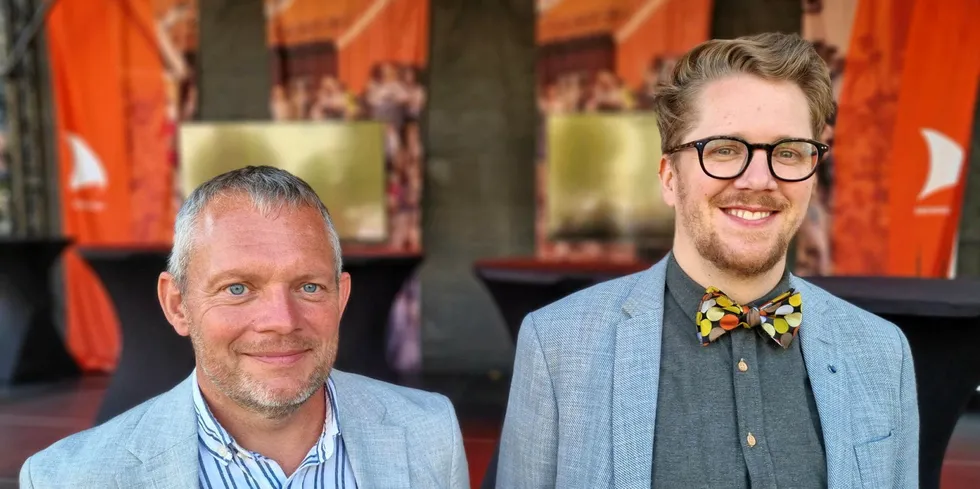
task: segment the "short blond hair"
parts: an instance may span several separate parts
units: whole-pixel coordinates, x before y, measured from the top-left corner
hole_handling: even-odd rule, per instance
[[[773,81],[789,81],[800,87],[808,101],[813,137],[819,137],[834,109],[834,102],[829,69],[810,43],[795,34],[766,33],[730,40],[711,40],[698,45],[679,59],[669,77],[659,83],[653,102],[653,110],[658,114],[658,123],[664,152],[683,143],[680,138],[691,129],[696,120],[695,99],[707,83],[732,75],[747,74]]]

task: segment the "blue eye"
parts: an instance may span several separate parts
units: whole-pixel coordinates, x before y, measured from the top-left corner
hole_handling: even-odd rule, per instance
[[[226,289],[233,295],[238,296],[244,294],[247,290],[245,286],[241,284],[233,284]]]
[[[319,290],[319,286],[315,284],[305,284],[303,287],[304,292],[309,293],[314,293],[318,291]]]

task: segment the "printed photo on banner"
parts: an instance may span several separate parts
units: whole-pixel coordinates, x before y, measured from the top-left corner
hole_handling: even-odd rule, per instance
[[[536,255],[543,260],[597,260],[630,261],[645,254],[643,248],[669,246],[673,215],[651,188],[658,188],[659,140],[650,100],[658,81],[671,70],[679,55],[708,38],[711,18],[711,1],[668,0],[660,2],[581,1],[569,2],[538,2],[537,39],[538,48],[537,77],[538,110],[541,114],[536,159]],[[645,148],[654,140],[656,147]]]
[[[831,148],[819,166],[816,176],[817,180],[806,217],[796,237],[795,262],[794,273],[801,276],[824,276],[833,274],[832,224],[834,203],[834,169],[835,165],[834,138],[837,114],[832,114],[822,134],[816,136]],[[835,102],[839,100],[844,75],[845,57],[849,44],[857,0],[805,0],[804,5],[802,36],[810,42],[829,67]]]
[[[345,243],[345,252],[355,254],[361,251],[400,253],[422,253],[421,213],[424,149],[420,126],[426,105],[426,73],[428,52],[429,0],[351,0],[340,2],[317,0],[266,0],[267,37],[272,61],[272,87],[269,100],[269,110],[272,120],[287,123],[303,121],[371,121],[384,123],[385,201],[388,227],[385,240],[380,243]],[[412,278],[395,298],[388,330],[388,361],[393,370],[403,373],[417,372],[421,365],[420,301],[417,279]]]
[[[178,209],[183,200],[178,152],[177,129],[181,122],[195,120],[198,107],[198,90],[195,66],[198,42],[198,9],[197,0],[153,0],[156,34],[156,39],[163,62],[164,72],[162,73],[166,97],[166,120],[164,132],[170,140],[170,149],[168,153],[168,163],[173,166],[174,178],[173,193],[174,209]]]

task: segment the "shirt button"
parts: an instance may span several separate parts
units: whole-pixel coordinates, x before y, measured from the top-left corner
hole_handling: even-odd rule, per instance
[[[223,446],[218,449],[218,454],[221,458],[226,459],[232,458],[230,453],[226,447]]]
[[[744,359],[740,359],[740,360],[737,365],[738,370],[741,372],[745,372],[748,370],[748,366]]]
[[[747,443],[749,447],[754,447],[757,443],[756,439],[752,433],[748,433],[747,438]]]

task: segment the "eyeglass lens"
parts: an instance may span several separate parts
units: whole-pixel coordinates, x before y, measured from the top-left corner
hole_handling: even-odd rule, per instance
[[[749,147],[741,141],[729,139],[714,139],[705,144],[701,156],[705,171],[716,178],[731,178],[739,174],[748,161],[751,151]],[[790,180],[800,179],[809,175],[818,162],[819,154],[817,146],[812,143],[803,141],[789,141],[781,143],[774,148],[771,156],[773,173],[779,178]]]

